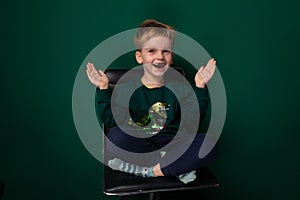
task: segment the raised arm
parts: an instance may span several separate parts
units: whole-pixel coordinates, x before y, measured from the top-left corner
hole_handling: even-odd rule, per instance
[[[195,81],[196,87],[200,88],[204,88],[205,86],[209,81],[212,77],[215,71],[216,66],[216,62],[212,57],[208,62],[206,66],[201,66],[197,73],[196,73],[195,77]]]
[[[86,72],[89,80],[90,80],[90,82],[100,89],[108,89],[109,85],[109,80],[108,78],[102,70],[96,70],[94,65],[93,63],[89,63],[85,66],[87,66]]]

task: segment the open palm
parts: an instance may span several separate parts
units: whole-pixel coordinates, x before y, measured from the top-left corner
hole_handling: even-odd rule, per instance
[[[200,88],[204,88],[205,86],[209,81],[212,77],[215,71],[216,66],[216,62],[212,57],[208,62],[206,66],[201,66],[197,73],[196,72],[195,78],[195,82],[196,86]]]
[[[87,66],[86,72],[89,80],[90,80],[90,82],[101,89],[107,89],[109,85],[109,80],[105,73],[103,71],[99,70],[97,71],[93,63],[89,63],[85,66]]]

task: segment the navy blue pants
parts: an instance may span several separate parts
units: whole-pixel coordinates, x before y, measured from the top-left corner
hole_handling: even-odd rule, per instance
[[[152,167],[160,162],[161,170],[165,176],[176,176],[191,171],[207,164],[215,159],[217,155],[217,145],[216,143],[210,152],[203,158],[199,158],[199,154],[200,148],[204,140],[205,136],[209,139],[208,135],[199,133],[194,135],[184,134],[175,137],[173,136],[163,135],[157,134],[151,137],[143,138],[131,136],[126,133],[118,127],[113,127],[108,133],[106,139],[106,159],[109,160],[114,158],[118,158],[127,162],[138,165]]]

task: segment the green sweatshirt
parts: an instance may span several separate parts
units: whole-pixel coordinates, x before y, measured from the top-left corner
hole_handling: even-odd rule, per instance
[[[112,89],[107,89],[101,90],[97,88],[96,94],[97,108],[97,112],[105,126],[110,128],[116,126],[126,126],[137,130],[141,130],[148,134],[155,134],[159,132],[159,134],[176,134],[179,127],[181,126],[188,131],[187,127],[196,126],[198,127],[200,123],[204,118],[208,108],[209,103],[208,90],[207,88],[198,88],[188,89],[191,87],[177,81],[166,83],[163,87],[150,89],[143,85],[140,80],[133,80],[128,82],[117,85],[114,90],[114,95],[112,99]],[[129,101],[125,102],[126,96],[130,90],[133,91]],[[114,117],[112,113],[112,104],[115,115]],[[196,96],[196,98],[192,98],[193,92]],[[197,118],[197,114],[199,120],[195,121]],[[131,89],[136,88],[136,90]]]

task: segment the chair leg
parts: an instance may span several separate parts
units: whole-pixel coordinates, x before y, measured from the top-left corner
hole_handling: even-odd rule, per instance
[[[148,200],[154,200],[154,193],[149,193],[148,196]]]
[[[159,193],[157,192],[152,192],[148,194],[148,200],[159,200]]]
[[[121,196],[121,200],[127,200],[128,198],[128,196]]]

